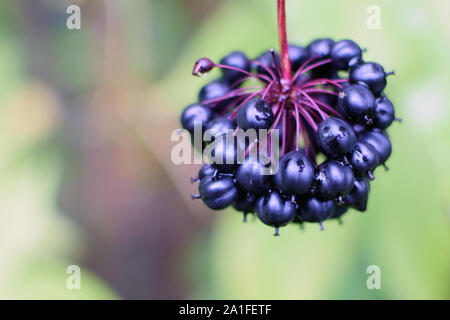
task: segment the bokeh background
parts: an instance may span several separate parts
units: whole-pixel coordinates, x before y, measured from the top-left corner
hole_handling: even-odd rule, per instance
[[[393,125],[389,131],[394,146],[388,173],[378,169],[366,213],[349,212],[342,223],[327,222],[323,233],[314,225],[307,225],[303,231],[296,226],[283,227],[281,237],[272,238],[272,230],[253,219],[243,225],[240,215],[231,209],[216,213],[189,199],[196,188],[188,182],[198,166],[174,166],[170,160],[170,133],[179,126],[178,117],[184,106],[195,101],[198,89],[209,80],[191,77],[193,61],[204,55],[216,60],[234,49],[243,49],[251,58],[277,44],[275,0],[98,0],[94,1],[26,0],[0,1],[0,189],[0,298],[163,299],[191,298],[211,299],[450,299],[450,66],[448,62],[450,50],[450,1],[389,0],[287,0],[289,40],[304,45],[316,37],[352,38],[368,49],[365,56],[384,65],[387,70],[395,69],[396,77],[390,77],[386,93],[396,105],[397,114],[405,121]],[[66,29],[66,8],[70,3],[81,6],[82,30]],[[81,290],[68,290],[66,268],[71,264],[81,265]],[[368,265],[378,265],[381,269],[381,290],[367,290]],[[373,30],[366,27],[368,5],[378,5],[381,10],[381,29]]]

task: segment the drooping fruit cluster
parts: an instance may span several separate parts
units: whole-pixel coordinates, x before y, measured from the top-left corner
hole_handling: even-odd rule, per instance
[[[238,149],[243,147],[245,156],[253,148],[257,148],[261,141],[257,140],[243,146],[238,143],[215,145],[213,152],[221,159],[233,159],[233,162],[207,164],[202,167],[197,177],[199,194],[192,198],[201,198],[208,207],[216,211],[231,206],[245,214],[255,213],[264,224],[275,227],[277,236],[279,228],[289,223],[318,222],[322,228],[322,222],[328,219],[339,219],[350,208],[365,212],[370,189],[369,181],[374,179],[374,170],[380,165],[384,165],[391,153],[391,144],[385,130],[396,120],[393,105],[383,92],[386,86],[386,77],[392,73],[386,73],[379,63],[363,61],[361,47],[351,40],[316,39],[306,47],[283,44],[281,57],[273,50],[266,51],[254,60],[249,60],[243,52],[235,51],[226,56],[217,64],[206,58],[199,59],[195,64],[193,74],[197,76],[206,74],[216,67],[223,69],[221,77],[210,82],[199,91],[198,102],[187,107],[181,115],[182,127],[193,133],[195,123],[205,130],[211,130],[216,138],[224,135],[227,130],[268,129],[268,140],[274,129],[279,129],[280,139],[280,158],[277,172],[273,175],[261,174],[269,166],[268,161],[254,160],[247,157],[240,163],[237,158]],[[317,163],[318,152],[326,156],[323,162]],[[202,149],[209,143],[203,142]]]

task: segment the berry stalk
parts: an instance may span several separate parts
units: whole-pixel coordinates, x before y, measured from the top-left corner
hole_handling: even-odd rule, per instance
[[[287,34],[286,27],[285,0],[277,0],[278,12],[278,28],[280,47],[281,61],[282,75],[282,79],[287,83],[291,82],[292,77],[291,72],[292,72],[290,59],[289,58],[288,49]]]

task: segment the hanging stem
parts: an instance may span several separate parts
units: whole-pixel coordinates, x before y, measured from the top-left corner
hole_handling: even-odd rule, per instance
[[[285,1],[286,0],[277,0],[278,8],[278,27],[280,47],[281,61],[282,75],[284,82],[290,82],[292,78],[291,71],[292,73],[288,52],[288,47],[286,27]]]

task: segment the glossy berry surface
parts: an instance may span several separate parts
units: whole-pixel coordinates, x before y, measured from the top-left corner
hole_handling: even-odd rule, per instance
[[[240,69],[245,71],[250,72],[251,68],[251,62],[243,52],[239,51],[234,51],[229,54],[220,60],[220,64]],[[230,69],[222,69],[223,78],[227,83],[231,84],[237,80],[245,78],[246,76],[245,74],[239,71]]]
[[[385,73],[384,69],[380,64],[372,62],[368,62],[354,66],[350,72],[350,83],[363,83],[367,85],[373,93],[374,95],[378,96],[385,88],[387,83],[386,78],[387,74]]]
[[[262,99],[258,98],[254,98],[247,102],[239,111],[237,117],[237,123],[239,127],[244,130],[251,129],[269,129],[272,124],[274,119],[274,115],[272,110],[269,104]]]
[[[291,61],[292,70],[295,72],[296,71],[307,61],[310,56],[309,50],[306,48],[296,45],[291,45],[293,44],[289,45],[289,58]]]
[[[227,133],[227,132],[234,131],[234,130],[236,126],[233,120],[227,118],[221,117],[217,117],[209,122],[206,126],[206,130],[205,131],[210,137],[214,137],[223,135]]]
[[[357,123],[373,124],[373,115],[375,108],[375,99],[373,95],[369,89],[365,86],[357,84],[346,86],[340,93],[338,100],[338,110],[340,114],[347,118],[352,120]]]
[[[361,61],[362,51],[358,44],[351,40],[346,39],[336,42],[333,46],[331,52],[331,57],[333,61],[333,64],[337,70],[346,70],[350,67],[354,66]]]
[[[241,145],[237,138],[227,135],[217,136],[213,144],[209,146],[211,151],[210,153],[206,152],[209,156],[209,163],[210,163],[221,172],[226,173],[230,173],[234,172],[240,162],[242,161],[243,153]]]
[[[370,145],[374,148],[378,155],[380,164],[385,163],[390,156],[392,151],[392,147],[391,143],[389,139],[386,135],[381,132],[375,131],[365,131],[360,134],[360,140]]]
[[[314,40],[309,44],[308,49],[311,57],[312,57],[317,60],[328,58],[331,54],[334,43],[334,40],[333,40],[329,38],[324,38],[326,39],[318,39]]]
[[[304,153],[300,151],[293,151],[282,156],[280,160],[278,172],[275,175],[275,184],[277,188],[284,193],[291,194],[300,194],[309,190],[312,185],[314,177],[314,168],[312,163]]]
[[[182,127],[192,133],[196,124],[200,125],[201,128],[204,128],[212,118],[212,112],[210,108],[206,106],[199,104],[193,104],[185,108],[181,116],[181,121]]]
[[[317,175],[316,176],[316,189],[321,198],[326,200],[333,199],[339,196],[342,196],[348,193],[353,188],[354,182],[354,174],[351,168],[347,166],[345,166],[334,160],[328,160],[323,163],[319,166]]]
[[[379,157],[377,152],[373,146],[367,143],[362,141],[358,141],[355,145],[354,149],[353,149],[350,162],[352,167],[358,175],[366,175],[369,171],[373,170],[378,166],[380,162]]]
[[[256,213],[258,217],[264,224],[278,228],[287,224],[293,220],[296,214],[296,206],[289,200],[285,199],[277,192],[272,192],[260,198],[259,199],[256,204]],[[278,232],[276,230],[276,235]]]
[[[214,210],[218,210],[223,209],[227,207],[233,203],[237,198],[238,194],[238,190],[236,187],[232,178],[228,176],[219,175],[217,178],[215,178],[208,176],[200,180],[199,187],[199,191],[201,198],[205,204],[210,208]]]
[[[345,200],[346,204],[359,211],[365,211],[367,207],[368,198],[370,189],[369,181],[365,178],[356,179],[353,187],[350,193],[346,196]]]
[[[316,133],[316,139],[318,144],[323,152],[328,156],[332,158],[336,158],[344,155],[350,152],[353,148],[356,141],[356,136],[352,127],[348,123],[341,119],[337,118],[329,118],[322,121],[319,126]]]
[[[222,97],[228,94],[231,90],[230,86],[225,80],[221,79],[217,79],[204,86],[199,93],[198,99],[200,103],[210,106],[215,108],[213,110],[217,112],[221,112],[226,107],[230,100],[226,100],[218,102],[217,99]]]
[[[199,194],[192,198],[201,198],[210,209],[217,210],[231,206],[245,215],[255,212],[261,223],[275,228],[275,235],[279,235],[279,228],[292,223],[319,223],[322,229],[325,220],[339,220],[348,213],[366,210],[370,191],[369,180],[373,180],[376,167],[385,164],[392,152],[392,146],[386,131],[396,119],[394,105],[385,94],[388,74],[379,63],[364,61],[364,50],[352,39],[335,40],[328,38],[320,38],[304,44],[288,44],[287,39],[283,0],[278,0],[280,47],[279,53],[272,49],[251,57],[240,51],[233,51],[221,58],[218,63],[203,57],[195,62],[192,74],[203,78],[215,68],[221,69],[218,78],[202,83],[197,103],[187,105],[181,116],[181,125],[191,133],[196,123],[213,139],[200,142],[210,163],[201,168],[195,181],[199,182]],[[249,129],[267,132],[267,136],[258,135],[240,140],[242,132],[247,133]]]
[[[238,211],[242,212],[244,216],[244,223],[246,220],[247,214],[255,212],[255,208],[257,197],[256,195],[248,192],[239,191],[237,197],[233,203],[233,207]]]
[[[375,100],[374,123],[375,127],[383,130],[387,128],[391,125],[395,118],[395,114],[394,107],[391,101],[386,97],[380,97]]]
[[[300,217],[303,221],[310,222],[321,222],[333,216],[335,209],[335,202],[332,200],[321,200],[315,197],[311,197],[301,203],[300,208]]]
[[[271,188],[272,176],[273,175],[269,175],[270,163],[265,164],[255,159],[250,159],[246,158],[244,163],[239,166],[236,173],[236,182],[239,187],[244,190],[256,194],[263,194]]]

